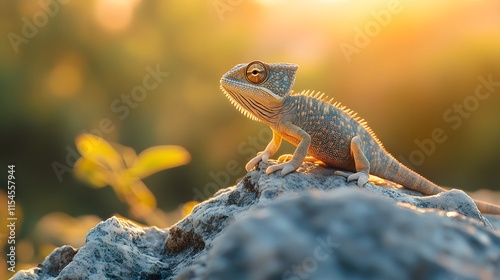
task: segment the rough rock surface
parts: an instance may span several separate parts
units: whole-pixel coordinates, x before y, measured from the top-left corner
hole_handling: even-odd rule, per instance
[[[12,279],[324,279],[500,279],[500,232],[492,227],[489,221],[480,214],[471,199],[463,191],[453,190],[435,196],[425,197],[386,181],[383,187],[369,183],[361,189],[354,183],[347,184],[344,178],[332,175],[333,170],[306,163],[296,172],[283,177],[276,174],[265,175],[266,163],[260,163],[259,168],[247,174],[237,186],[222,189],[210,199],[196,206],[191,214],[168,229],[144,228],[114,217],[100,223],[88,233],[85,245],[77,250],[67,245],[56,249],[39,267],[19,272]],[[498,225],[500,217],[488,216],[493,225]]]

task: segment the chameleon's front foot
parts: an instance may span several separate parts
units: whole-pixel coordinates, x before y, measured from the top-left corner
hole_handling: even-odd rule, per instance
[[[303,163],[299,160],[294,160],[292,155],[287,154],[279,157],[278,162],[281,162],[277,165],[269,166],[266,170],[266,174],[270,174],[279,170],[281,170],[280,176],[283,176],[296,170]],[[264,151],[258,153],[257,156],[252,159],[247,163],[245,167],[248,172],[255,167],[260,161],[267,162],[270,156],[269,152]],[[307,157],[303,160],[314,162],[318,160],[312,157]]]
[[[281,171],[280,175],[283,176],[297,169],[301,164],[302,163],[296,163],[292,160],[287,162],[278,164],[277,165],[269,166],[266,170],[266,174],[268,174],[281,170]],[[269,152],[264,151],[259,153],[258,154],[258,155],[252,159],[247,163],[245,167],[247,171],[248,172],[254,168],[260,161],[267,162],[270,156]]]
[[[267,162],[270,156],[270,153],[265,151],[261,151],[263,152],[260,152],[252,159],[246,164],[245,168],[247,172],[248,172],[254,168],[260,161]]]
[[[281,170],[281,171],[280,175],[283,176],[297,169],[301,164],[299,161],[298,163],[292,159],[290,161],[271,166],[269,166],[266,170],[266,174],[268,174]],[[264,161],[262,162],[267,162],[270,156],[270,152],[262,151],[264,152],[259,152],[256,157],[255,157],[248,162],[245,167],[247,171],[248,172],[254,168],[259,162]]]
[[[282,163],[275,165],[269,166],[266,170],[266,174],[270,174],[279,170],[281,170],[280,175],[281,176],[283,176],[287,174],[296,170],[303,163],[299,161],[296,161],[292,159],[293,160],[287,161],[289,162]]]
[[[368,181],[369,179],[369,175],[368,173],[364,171],[360,171],[352,174],[346,172],[340,171],[335,171],[334,173],[335,175],[339,175],[344,177],[348,179],[346,180],[349,182],[357,180],[357,183],[359,187],[363,187]]]

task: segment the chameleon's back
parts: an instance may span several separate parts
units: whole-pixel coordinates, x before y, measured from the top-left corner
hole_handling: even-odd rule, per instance
[[[372,163],[390,160],[391,156],[383,149],[379,141],[363,121],[359,119],[350,111],[341,106],[337,103],[332,104],[325,99],[309,93],[305,92],[288,96],[290,102],[296,111],[292,113],[296,115],[292,122],[296,125],[300,127],[311,136],[311,144],[309,150],[309,154],[322,161],[329,166],[354,172],[356,171],[353,158],[350,151],[350,145],[352,137],[359,136],[363,144],[363,149],[368,160]],[[297,145],[297,140],[286,136],[282,135],[287,141]]]

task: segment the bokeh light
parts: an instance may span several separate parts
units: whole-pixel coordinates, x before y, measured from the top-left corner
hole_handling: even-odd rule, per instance
[[[118,32],[123,30],[127,28],[131,23],[133,19],[135,9],[140,0],[97,0],[95,8],[95,16],[98,23],[102,28],[108,31],[113,32]]]

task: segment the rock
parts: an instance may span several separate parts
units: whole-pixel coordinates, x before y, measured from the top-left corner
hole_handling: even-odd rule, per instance
[[[159,252],[164,243],[165,239],[168,235],[168,231],[152,227],[143,228],[123,219],[113,217],[100,223],[88,232],[84,246],[72,254],[64,252],[71,251],[72,247],[64,246],[53,251],[39,267],[16,273],[12,279],[51,279],[55,277],[60,279],[164,279],[171,276],[167,263],[162,262],[162,256]],[[68,254],[72,257],[63,257]]]
[[[351,189],[325,193],[317,191],[281,199],[270,205],[251,210],[245,218],[239,220],[213,242],[213,248],[203,260],[183,273],[186,279],[413,279],[497,279],[500,275],[500,237],[477,222],[468,224],[451,220],[437,212],[428,211],[423,215],[410,209],[405,209],[363,191]]]
[[[468,195],[456,189],[434,196],[424,197],[419,194],[402,188],[393,183],[377,180],[383,187],[370,183],[361,188],[354,183],[347,183],[343,177],[333,176],[331,169],[306,163],[297,171],[281,178],[278,174],[265,175],[266,163],[260,163],[257,170],[249,172],[237,186],[222,189],[211,198],[197,205],[191,214],[167,230],[154,227],[143,228],[127,221],[113,217],[99,224],[88,232],[85,245],[76,251],[68,245],[57,249],[38,267],[17,273],[12,279],[112,279],[353,279],[500,279],[500,231],[494,229],[486,218],[481,215]],[[500,217],[489,216],[497,225]]]

